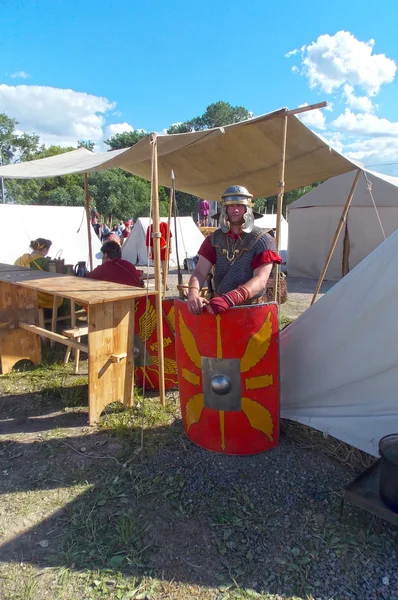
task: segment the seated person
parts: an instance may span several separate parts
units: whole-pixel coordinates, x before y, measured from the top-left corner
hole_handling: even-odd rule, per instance
[[[49,271],[49,263],[46,257],[52,244],[52,241],[42,238],[38,238],[30,242],[31,253],[25,253],[14,262],[14,265],[41,271]],[[53,308],[53,296],[42,292],[38,292],[38,302],[40,308]],[[57,308],[62,304],[62,298],[57,298]]]
[[[101,252],[103,253],[102,264],[86,275],[89,278],[132,286],[143,287],[144,285],[140,278],[143,272],[137,269],[133,264],[126,260],[122,259],[121,247],[116,241],[105,241],[101,248]]]

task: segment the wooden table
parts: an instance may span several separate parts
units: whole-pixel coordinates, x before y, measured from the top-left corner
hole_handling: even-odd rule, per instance
[[[157,295],[156,291],[102,281],[33,270],[0,263],[0,364],[2,374],[9,373],[18,360],[27,359],[38,365],[41,361],[41,350],[40,335],[44,332],[38,325],[39,314],[37,293],[42,292],[69,299],[88,308],[88,347],[58,334],[46,331],[46,337],[88,352],[89,378],[89,423],[93,424],[98,421],[100,414],[107,405],[115,401],[121,401],[126,406],[133,406],[134,380],[134,329],[135,299],[149,295]]]

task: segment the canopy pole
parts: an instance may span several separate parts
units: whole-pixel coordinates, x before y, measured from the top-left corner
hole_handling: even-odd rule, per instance
[[[152,133],[151,138],[152,153],[151,162],[151,190],[152,212],[153,223],[152,232],[153,243],[154,261],[156,299],[156,313],[157,329],[158,351],[159,387],[160,399],[162,406],[165,406],[165,391],[164,368],[163,331],[162,296],[162,283],[161,272],[160,249],[160,227],[159,208],[158,185],[158,163],[157,140],[157,133]]]
[[[286,149],[287,141],[287,135],[288,117],[286,113],[283,124],[282,148],[281,161],[280,165],[279,190],[277,201],[276,231],[276,241],[277,251],[279,254],[280,248],[280,241],[281,219],[282,213],[285,184]],[[277,298],[279,278],[279,264],[274,263],[273,280],[273,300],[277,303]]]
[[[312,299],[311,306],[315,301],[321,287],[332,257],[336,247],[340,234],[343,227],[346,222],[347,217],[350,207],[357,185],[361,173],[361,169],[358,169],[349,193],[346,203],[344,207],[333,239],[332,244],[326,259],[325,263]]]
[[[170,189],[169,205],[168,210],[168,219],[167,223],[168,225],[166,243],[166,261],[164,273],[163,290],[163,299],[166,295],[166,290],[168,277],[169,265],[170,236],[171,219],[172,215],[173,195],[173,186],[171,186]],[[174,179],[174,172],[172,169],[171,174],[171,178],[173,182]]]
[[[88,187],[88,177],[87,173],[84,173],[84,180],[85,202],[86,216],[88,236],[89,252],[89,257],[90,271],[94,270],[93,269],[93,263],[92,242],[92,236],[91,238],[92,233],[91,229],[90,212],[90,201]]]

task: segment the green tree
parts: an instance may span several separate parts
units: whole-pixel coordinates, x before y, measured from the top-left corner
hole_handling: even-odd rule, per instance
[[[148,135],[148,132],[141,130],[136,130],[132,132],[128,131],[116,134],[107,140],[103,142],[108,145],[110,150],[114,150],[126,148],[130,147],[134,145]]]
[[[83,141],[85,140],[79,140],[77,144],[77,147],[78,149],[82,147],[92,152],[94,151],[95,144],[96,143],[90,140]]]
[[[236,123],[249,119],[251,117],[251,113],[241,106],[233,106],[227,102],[219,101],[209,105],[203,115],[194,118],[188,121],[170,126],[168,130],[168,134],[183,133],[208,129]]]

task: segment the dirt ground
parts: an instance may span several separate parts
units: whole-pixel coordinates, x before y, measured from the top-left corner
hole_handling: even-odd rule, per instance
[[[44,352],[43,365],[34,371],[22,370],[0,378],[0,600],[84,600],[88,599],[135,600],[238,600],[255,598],[269,600],[398,600],[397,529],[361,510],[347,504],[341,523],[338,518],[343,487],[374,459],[303,426],[282,421],[280,445],[270,452],[250,457],[225,456],[207,452],[193,445],[183,433],[178,392],[169,392],[164,409],[156,396],[143,398],[137,391],[135,408],[126,411],[118,405],[109,406],[96,427],[87,427],[87,363],[81,362],[81,375],[73,375],[73,365],[62,365],[63,349]],[[289,299],[281,313],[292,319],[311,301],[313,281],[289,281]],[[171,280],[169,294],[174,295]]]

